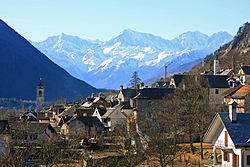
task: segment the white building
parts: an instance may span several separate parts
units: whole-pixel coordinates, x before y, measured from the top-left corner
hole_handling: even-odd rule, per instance
[[[250,113],[237,113],[236,110],[237,103],[232,101],[229,105],[229,112],[217,113],[209,127],[204,137],[204,142],[212,143],[214,148],[214,165],[217,165],[217,160],[216,149],[220,149],[222,153],[222,166],[229,167],[250,167]]]

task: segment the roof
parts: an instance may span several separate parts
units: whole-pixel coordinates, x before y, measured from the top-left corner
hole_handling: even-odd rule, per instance
[[[112,108],[107,108],[107,112],[102,116],[103,119],[108,118],[113,112],[117,110],[121,110],[122,106],[119,104],[117,105]]]
[[[139,94],[135,97],[133,98],[138,99],[161,99],[165,97],[166,95],[174,93],[174,89],[172,88],[143,88],[145,89],[141,89]]]
[[[231,69],[226,69],[222,71],[218,74],[223,75],[225,75],[230,76],[233,72],[233,70]]]
[[[205,76],[207,81],[208,81],[208,86],[211,88],[230,88],[229,83],[228,85],[227,79],[230,77],[226,75],[203,75]]]
[[[11,131],[12,130],[22,131],[26,132],[31,133],[41,134],[48,128],[49,124],[50,123],[36,123],[20,122],[14,122],[10,124]]]
[[[98,113],[99,111],[100,116],[102,116],[107,112],[106,107],[97,107]]]
[[[126,89],[122,89],[122,93],[124,96],[124,98],[132,98],[136,96],[138,92],[138,89],[132,89],[128,88]]]
[[[94,109],[84,108],[77,108],[76,111],[77,115],[82,115],[82,117],[85,113],[87,116],[92,116],[94,112]]]
[[[182,81],[185,76],[186,76],[188,75],[177,74],[176,73],[173,77],[176,87],[178,87]]]
[[[229,118],[229,113],[227,112],[218,112],[214,118],[207,131],[205,135],[204,136],[204,142],[210,142],[210,143],[214,142],[215,136],[217,136],[217,134],[221,126],[224,126],[228,132],[229,135],[233,142],[236,148],[237,147],[250,147],[250,142],[246,142],[250,139],[250,130],[249,132],[250,126],[250,113],[237,113],[237,122],[232,123]]]
[[[171,83],[169,82],[157,82],[157,83],[159,87],[163,87],[169,85]]]
[[[75,116],[77,117],[73,117],[66,123],[69,124],[73,121],[75,120],[79,120],[80,121],[86,125],[91,126],[96,125],[100,126],[103,125],[97,117],[87,116]]]
[[[86,100],[89,102],[93,102],[95,99],[96,98],[88,97]]]
[[[247,143],[247,142],[250,138],[250,113],[237,113],[237,121],[236,123],[232,123],[229,118],[228,115],[230,115],[226,112],[221,113],[223,112],[219,113],[218,114],[225,128],[227,129],[228,133],[232,140],[236,147],[237,146],[249,146],[250,148],[250,143]]]
[[[241,66],[241,68],[245,74],[250,75],[250,66]]]
[[[134,108],[130,106],[130,101],[125,101],[127,102],[121,102],[121,104],[119,104],[123,107],[120,109],[130,109]]]
[[[243,86],[244,85],[237,85],[237,86],[229,89],[222,94],[222,96],[226,97],[229,96],[230,96]]]
[[[233,98],[243,98],[247,95],[249,94],[250,90],[250,85],[239,85],[235,87],[230,89],[221,95],[223,95],[225,97],[231,96]]]

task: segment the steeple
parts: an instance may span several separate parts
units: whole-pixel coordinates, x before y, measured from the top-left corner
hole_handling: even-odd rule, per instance
[[[40,82],[38,86],[37,87],[37,93],[36,106],[37,108],[36,107],[37,112],[41,111],[44,107],[44,87],[42,83],[42,79],[40,76]]]

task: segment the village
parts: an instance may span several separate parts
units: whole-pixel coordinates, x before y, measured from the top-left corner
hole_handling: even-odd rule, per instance
[[[125,88],[121,85],[120,90],[116,91],[93,94],[86,99],[70,103],[59,101],[47,107],[45,105],[45,96],[46,86],[41,78],[36,91],[37,100],[35,109],[26,109],[13,116],[8,115],[0,121],[0,142],[1,164],[13,164],[10,166],[51,166],[55,165],[76,166],[112,166],[121,164],[116,166],[179,166],[189,165],[210,166],[225,166],[242,167],[250,165],[250,91],[250,66],[242,64],[237,72],[232,69],[219,69],[219,59],[214,59],[214,71],[205,71],[199,75],[183,74],[175,74],[170,79],[165,78],[149,86],[137,82],[129,88]],[[197,164],[191,163],[192,157],[187,160],[186,153],[198,154]],[[209,143],[213,150],[212,152],[206,152],[202,150],[202,143]],[[201,147],[196,148],[194,143],[201,143]],[[187,147],[182,146],[186,143]]]

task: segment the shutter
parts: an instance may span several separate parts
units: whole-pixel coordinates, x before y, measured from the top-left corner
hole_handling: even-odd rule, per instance
[[[227,162],[229,162],[229,152],[227,152]]]
[[[235,156],[236,155],[232,154],[232,166],[235,167],[236,167],[235,164]]]
[[[228,147],[228,133],[229,132],[225,131],[225,147]]]
[[[237,167],[239,167],[239,155],[235,155],[237,156]]]

